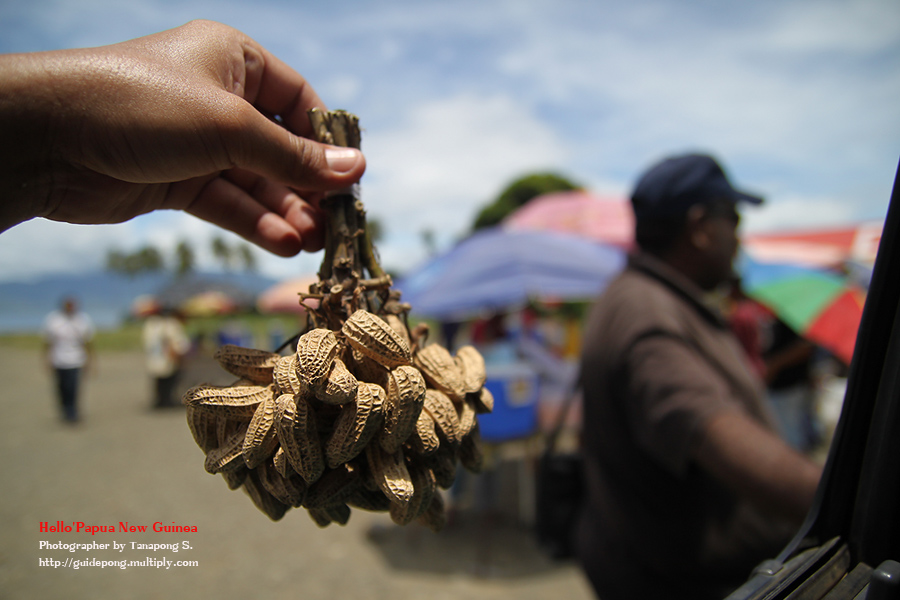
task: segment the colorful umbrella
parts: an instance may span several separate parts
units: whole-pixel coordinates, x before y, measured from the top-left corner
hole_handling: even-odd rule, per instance
[[[302,314],[307,311],[300,303],[299,293],[309,291],[309,286],[319,280],[316,275],[285,280],[263,291],[257,299],[256,306],[261,313],[271,314],[276,313],[287,313]],[[311,308],[316,308],[318,300],[308,300],[304,303]]]
[[[486,312],[511,308],[525,303],[531,299],[589,299],[599,294],[624,265],[624,253],[619,249],[569,235],[534,231],[510,231],[499,227],[478,231],[447,252],[421,266],[397,282],[395,287],[402,292],[402,300],[411,304],[416,314],[449,320],[461,320]]]
[[[617,246],[621,248],[628,248],[632,245],[634,232],[634,217],[629,201],[621,197],[608,197],[600,196],[581,190],[543,194],[533,199],[504,219],[502,226],[510,230],[539,230],[573,234],[596,241]]]
[[[744,253],[738,262],[738,270],[741,274],[743,287],[746,294],[766,306],[798,334],[828,350],[848,365],[852,357],[866,294],[862,289],[850,284],[841,276],[830,271],[795,264],[758,262]]]
[[[162,308],[161,304],[155,296],[147,294],[143,294],[138,296],[132,301],[131,308],[132,315],[138,318],[144,318],[159,313]]]
[[[178,306],[179,311],[186,316],[193,317],[211,316],[229,314],[235,311],[240,307],[237,302],[224,292],[217,290],[209,290],[211,291],[201,292],[189,298]]]
[[[872,221],[840,227],[828,227],[813,229],[748,234],[743,237],[742,244],[745,250],[757,260],[764,262],[786,262],[810,266],[828,268],[841,266],[850,261],[870,265],[874,263],[883,227],[883,221]]]

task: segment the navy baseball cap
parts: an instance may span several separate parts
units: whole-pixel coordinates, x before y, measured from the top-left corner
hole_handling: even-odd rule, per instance
[[[707,204],[720,200],[729,200],[735,203],[746,202],[758,205],[764,200],[760,197],[733,189],[720,165],[711,156],[699,154],[689,154],[667,158],[650,168],[640,178],[632,194],[631,201],[637,219],[647,218],[672,217],[683,214],[692,206],[698,204]]]

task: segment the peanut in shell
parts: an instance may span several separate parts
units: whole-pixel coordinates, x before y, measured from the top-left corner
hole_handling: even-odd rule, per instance
[[[309,485],[315,482],[325,470],[325,462],[316,424],[315,413],[303,395],[282,395],[277,399],[276,420],[276,430],[279,442],[284,450],[290,465]]]
[[[246,426],[233,429],[232,433],[217,448],[210,450],[206,457],[204,467],[208,473],[215,474],[225,470],[233,470],[243,465],[243,442],[246,431]]]
[[[426,456],[436,451],[440,445],[440,441],[435,429],[435,422],[427,411],[423,409],[420,413],[416,423],[416,427],[407,440],[407,444],[419,455]]]
[[[302,385],[309,389],[315,390],[327,378],[338,351],[338,345],[337,338],[330,329],[318,328],[310,331],[299,338],[297,352],[297,373]]]
[[[436,433],[452,446],[458,445],[460,437],[459,433],[460,425],[456,407],[447,395],[438,390],[427,389],[424,400],[424,408],[434,421]]]
[[[409,502],[413,492],[413,484],[406,466],[403,451],[399,450],[391,454],[386,453],[378,444],[371,444],[366,447],[366,454],[371,474],[375,483],[391,501],[403,504]]]
[[[492,392],[487,387],[483,387],[479,393],[472,393],[467,396],[472,399],[474,408],[475,407],[477,414],[491,413],[493,411],[494,403],[494,398]]]
[[[478,392],[481,390],[486,380],[486,367],[484,359],[475,347],[470,345],[464,345],[457,350],[454,360],[462,374],[463,380],[463,389],[466,394]]]
[[[248,468],[255,468],[272,455],[278,443],[277,434],[274,426],[276,405],[274,397],[270,396],[258,406],[248,426],[242,449],[243,457]]]
[[[399,366],[391,371],[388,380],[387,399],[384,425],[379,438],[379,442],[384,450],[389,453],[394,452],[402,446],[412,433],[423,408],[426,389],[426,384],[419,370],[411,366]]]
[[[358,381],[354,374],[350,372],[343,361],[339,358],[335,358],[330,372],[316,395],[321,401],[327,404],[343,404],[352,400],[356,396],[358,385]]]
[[[240,465],[238,468],[223,470],[219,472],[225,481],[229,489],[236,490],[242,486],[249,472],[245,465]]]
[[[214,358],[224,370],[238,377],[245,378],[253,383],[267,385],[273,382],[273,372],[280,355],[270,352],[228,344],[224,344],[215,350]]]
[[[457,405],[458,418],[459,422],[458,429],[458,436],[463,439],[470,434],[477,424],[476,415],[476,410],[474,406],[474,402],[467,397],[463,402]]]
[[[364,355],[389,368],[410,364],[411,356],[409,344],[384,321],[377,316],[367,311],[361,309],[354,312],[343,324],[342,331],[349,344],[355,349]]]
[[[414,463],[407,466],[414,490],[409,502],[401,504],[392,502],[389,510],[391,518],[397,525],[407,525],[423,514],[430,505],[437,488],[433,471],[421,465]]]
[[[433,343],[417,351],[414,357],[414,364],[422,373],[425,379],[431,387],[442,392],[455,402],[461,402],[465,395],[465,390],[462,372],[447,349],[437,344]]]
[[[192,405],[186,405],[186,416],[190,432],[194,440],[201,449],[206,453],[217,446],[218,442],[216,435],[217,423],[217,418],[209,412]]]
[[[243,488],[260,511],[267,515],[271,520],[276,521],[281,519],[290,507],[274,498],[263,486],[256,471],[251,470],[243,484]]]
[[[256,385],[250,384],[221,387],[206,385],[195,386],[186,392],[183,399],[183,403],[217,415],[239,419],[252,417],[258,405],[273,394],[273,386]]]
[[[436,533],[442,530],[446,526],[447,518],[443,498],[440,493],[435,493],[432,498],[431,504],[426,509],[420,516],[417,521],[430,529]]]
[[[294,353],[288,356],[284,356],[279,358],[273,370],[273,377],[276,388],[276,394],[295,394],[301,392],[301,386],[299,378],[297,374],[297,354]]]
[[[333,469],[327,469],[323,475],[312,485],[308,489],[303,504],[305,508],[324,508],[332,505],[344,503],[359,490],[363,487],[361,470],[352,464],[343,464]]]
[[[395,331],[406,343],[408,347],[413,348],[408,329],[402,319],[396,315],[392,314],[385,315],[385,320],[389,327]]]
[[[334,469],[358,456],[378,431],[383,421],[382,406],[384,402],[385,394],[382,388],[376,384],[362,382],[358,386],[355,400],[341,406],[339,415],[334,423],[334,430],[325,447],[326,464],[329,468]]]

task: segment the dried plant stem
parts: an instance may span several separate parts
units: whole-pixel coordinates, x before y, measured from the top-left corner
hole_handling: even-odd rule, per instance
[[[325,252],[319,273],[319,283],[311,287],[308,298],[320,298],[319,309],[312,313],[314,326],[338,330],[351,313],[360,308],[371,311],[379,311],[390,299],[391,280],[379,264],[374,247],[366,226],[366,214],[363,204],[354,191],[349,189],[325,198],[320,205],[327,215]],[[360,131],[357,117],[345,111],[325,111],[313,108],[308,114],[318,141],[339,146],[360,148]]]

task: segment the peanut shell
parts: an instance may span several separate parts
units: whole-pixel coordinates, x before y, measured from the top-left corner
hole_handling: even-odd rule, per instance
[[[223,369],[236,376],[245,378],[257,384],[267,385],[273,382],[273,372],[280,355],[262,350],[247,348],[229,344],[225,344],[216,349],[214,357]]]
[[[389,453],[393,453],[404,444],[415,428],[416,423],[423,408],[426,389],[425,381],[419,370],[411,366],[399,366],[391,371],[388,379],[387,402],[384,426],[380,434],[379,442],[384,450]]]
[[[290,465],[309,485],[315,482],[325,470],[325,463],[318,433],[314,411],[302,395],[282,395],[277,399],[276,420],[276,430],[279,442],[284,450]]]
[[[479,392],[483,386],[486,380],[486,368],[484,359],[475,347],[470,345],[464,345],[457,350],[454,360],[460,369],[463,377],[463,387],[465,394]]]
[[[189,389],[184,395],[183,403],[219,415],[234,418],[252,418],[258,405],[273,394],[273,387],[260,385],[240,385],[224,387],[201,385]]]
[[[319,328],[308,332],[299,338],[297,353],[297,375],[303,385],[308,389],[314,389],[322,383],[328,375],[338,351],[338,343],[333,331],[327,329]]]
[[[343,323],[342,330],[349,344],[364,355],[389,368],[410,364],[410,345],[384,321],[375,315],[364,310],[357,310]]]
[[[418,351],[414,357],[414,365],[420,369],[425,379],[430,386],[442,392],[455,402],[461,402],[465,394],[465,390],[462,372],[447,349],[442,346],[433,343]]]
[[[370,470],[375,482],[382,491],[392,502],[405,503],[409,501],[413,493],[413,484],[406,466],[402,449],[390,455],[382,450],[379,444],[371,444],[366,447],[366,454]]]
[[[379,385],[363,382],[358,385],[356,399],[341,406],[341,411],[334,424],[334,430],[325,447],[326,463],[329,468],[334,469],[359,455],[381,427],[383,421],[382,406],[386,395]]]
[[[278,443],[276,432],[274,425],[276,404],[274,398],[270,396],[258,406],[248,426],[242,449],[243,456],[247,467],[251,469],[255,468],[272,455]]]

